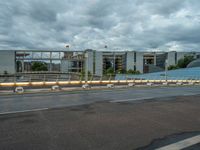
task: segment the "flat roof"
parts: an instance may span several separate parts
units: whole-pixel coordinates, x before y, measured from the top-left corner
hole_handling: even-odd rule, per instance
[[[79,50],[74,50],[60,49],[22,49],[18,50],[0,50],[0,52],[3,51],[12,51],[16,52],[20,51],[33,52],[85,52],[82,50],[83,51]]]
[[[15,52],[20,51],[24,51],[29,52],[27,51],[34,52],[79,52],[94,51],[106,53],[119,53],[128,52],[132,52],[147,53],[147,54],[150,53],[167,53],[171,52],[184,53],[200,53],[199,51],[147,51],[131,50],[115,50],[109,49],[111,50],[107,49],[94,50],[90,49],[82,50],[77,50],[61,49],[21,49],[15,50],[9,49],[11,50],[0,50],[0,52],[3,51],[13,51]]]

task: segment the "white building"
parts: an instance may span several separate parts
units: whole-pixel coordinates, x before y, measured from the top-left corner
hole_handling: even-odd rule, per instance
[[[168,66],[177,64],[178,61],[186,55],[192,55],[196,58],[200,57],[200,52],[177,52],[173,51],[169,52],[151,52],[129,51],[104,51],[88,50],[90,49],[83,51],[69,51],[63,50],[59,51],[39,50],[0,50],[0,74],[4,74],[6,73],[13,74],[19,72],[32,72],[32,66],[34,62],[43,62],[46,64],[48,72],[64,72],[62,73],[71,72],[75,72],[79,73],[83,71],[89,71],[92,75],[102,76],[106,71],[108,69],[112,68],[115,73],[131,70],[138,71],[142,73],[154,72],[164,70],[165,66],[165,60],[168,60]]]

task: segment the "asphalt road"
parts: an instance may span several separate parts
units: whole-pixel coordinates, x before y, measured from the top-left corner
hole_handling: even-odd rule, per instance
[[[146,87],[122,89],[101,90],[89,91],[64,92],[48,93],[32,94],[18,95],[14,95],[0,96],[0,114],[9,113],[28,111],[34,110],[36,111],[40,109],[45,109],[61,107],[78,106],[76,105],[90,104],[96,102],[108,101],[113,102],[139,101],[140,100],[156,98],[165,97],[180,96],[185,95],[183,96],[200,94],[200,87],[198,86],[185,87],[187,86],[183,87]]]
[[[104,92],[100,91],[96,93],[63,94],[55,96],[54,94],[42,96],[37,94],[36,99],[33,95],[19,96],[15,99],[17,101],[23,101],[23,103],[17,102],[16,107],[23,109],[31,108],[31,104],[38,107],[40,104],[45,106],[50,102],[52,108],[54,104],[64,104],[69,107],[44,110],[20,113],[4,114],[0,114],[0,149],[5,150],[131,150],[135,149],[142,150],[151,150],[200,134],[200,96],[183,96],[155,98],[147,100],[129,101],[117,103],[113,102],[108,102],[108,100],[125,99],[134,98],[135,95],[142,97],[153,96],[158,97],[165,93],[167,95],[172,96],[185,93],[188,94],[197,94],[199,90],[198,88],[163,88],[159,89],[134,89],[122,91]],[[14,98],[11,96],[6,98],[1,98],[1,102],[0,106],[7,101],[7,105],[4,105],[5,108],[9,106],[14,102]],[[199,144],[198,144],[187,148],[187,149],[198,150],[200,149]],[[90,104],[84,105],[80,105],[81,101],[85,101]],[[100,100],[106,100],[96,103],[92,103],[96,101]],[[81,106],[70,106],[73,104],[78,104]],[[19,106],[21,103],[23,106]]]

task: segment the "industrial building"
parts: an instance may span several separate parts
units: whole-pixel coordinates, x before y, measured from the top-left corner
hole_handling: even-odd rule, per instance
[[[191,55],[195,58],[200,58],[200,52],[177,52],[173,51],[169,52],[151,52],[129,51],[110,51],[106,50],[104,51],[92,50],[88,49],[83,51],[51,50],[0,50],[0,74],[13,74],[22,72],[23,73],[32,72],[37,70],[33,70],[33,64],[36,62],[41,62],[45,64],[47,69],[43,70],[47,72],[62,73],[66,73],[73,72],[80,73],[87,70],[92,74],[98,76],[102,76],[107,69],[112,68],[115,73],[131,70],[138,71],[141,73],[148,73],[161,71],[165,69],[165,63],[167,59],[167,66],[173,65],[177,64],[178,60],[182,58],[187,55]]]

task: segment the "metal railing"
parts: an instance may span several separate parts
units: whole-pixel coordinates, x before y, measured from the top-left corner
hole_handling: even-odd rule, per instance
[[[79,81],[75,80],[77,81],[45,81],[27,82],[8,82],[0,83],[0,87],[9,87],[26,86],[45,86],[62,85],[60,86],[69,85],[76,85],[89,84],[93,85],[110,84],[126,84],[130,83],[141,84],[153,83],[157,84],[168,83],[174,84],[181,83],[200,83],[200,80],[167,80],[99,80],[83,81]]]
[[[167,82],[168,83],[174,84],[181,83],[189,83],[193,84],[197,83],[198,84],[200,83],[200,79],[198,78],[190,78],[192,79],[184,78],[171,78],[167,80],[163,79],[152,78],[148,79],[141,79],[143,78],[137,79],[130,79],[132,78],[121,79],[115,80],[115,76],[113,76],[109,75],[100,77],[94,76],[89,76],[87,81],[86,82],[84,76],[78,75],[76,77],[74,76],[62,74],[57,74],[53,75],[43,74],[34,75],[30,74],[32,75],[15,76],[17,75],[9,76],[1,76],[0,79],[0,87],[5,87],[30,86],[51,86],[58,85],[62,86],[73,85],[79,85],[88,84],[92,85],[119,84],[127,84],[131,83],[138,84],[145,84],[149,83],[162,84]]]

